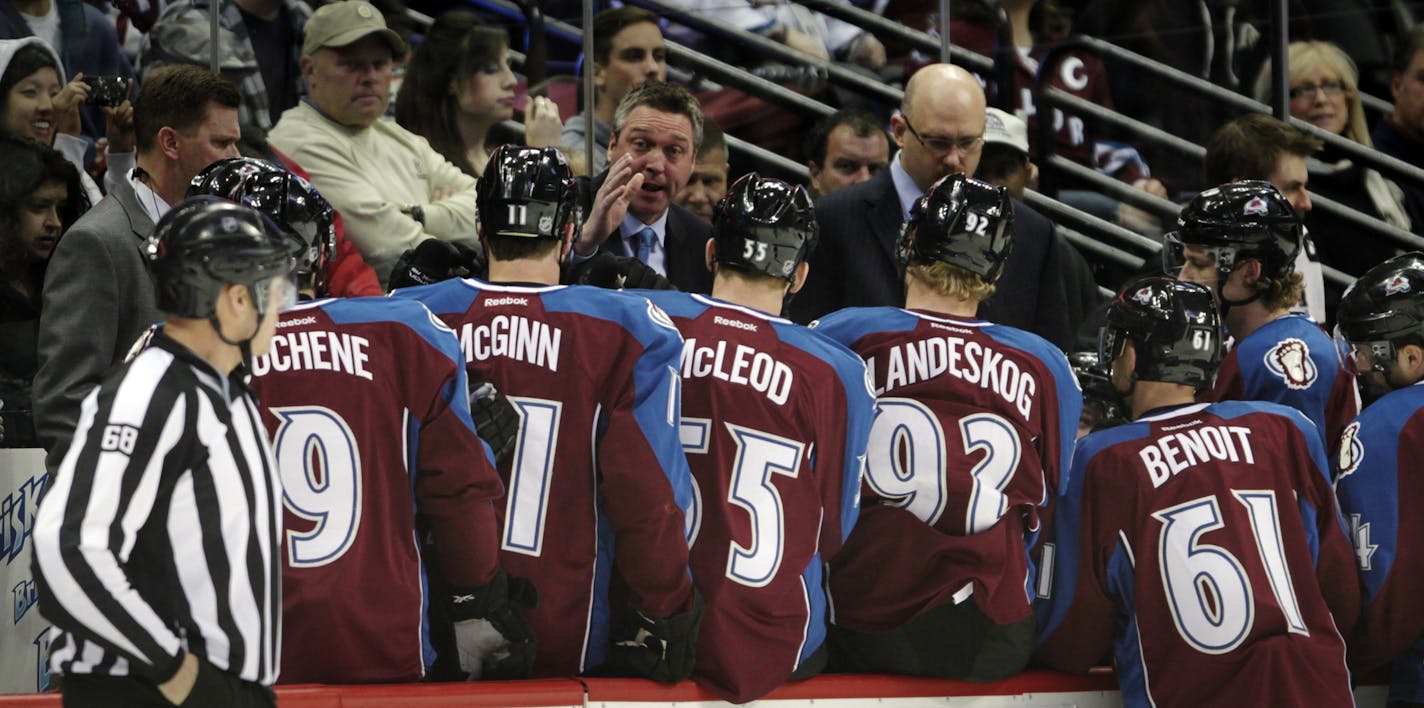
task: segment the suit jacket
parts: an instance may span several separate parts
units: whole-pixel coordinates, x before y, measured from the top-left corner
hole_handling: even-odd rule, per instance
[[[118,181],[111,193],[73,224],[56,245],[46,273],[38,341],[39,369],[34,382],[35,426],[41,444],[49,450],[47,465],[52,472],[58,467],[78,419],[82,399],[101,381],[114,364],[119,363],[146,328],[163,319],[156,305],[155,285],[143,253],[144,240],[155,226],[141,206],[129,180]]]
[[[903,270],[895,253],[903,216],[890,172],[887,168],[870,180],[826,195],[816,202],[816,214],[820,229],[820,243],[810,259],[811,269],[805,286],[790,304],[791,317],[802,324],[844,307],[879,306],[900,306],[904,305]],[[995,295],[981,304],[978,314],[981,319],[1034,332],[1063,349],[1072,350],[1076,330],[1084,315],[1081,297],[1070,297],[1076,273],[1086,266],[1081,257],[1055,233],[1053,223],[1021,202],[1014,201],[1015,248],[998,281]]]
[[[682,292],[710,294],[714,277],[706,265],[704,244],[711,235],[711,225],[679,205],[671,204],[669,210],[664,241],[666,277]],[[625,249],[621,232],[616,230],[600,247],[599,251],[606,251],[620,256],[634,253],[632,249]],[[590,214],[591,200],[603,183],[607,175],[605,170],[590,181],[583,207],[583,214]]]

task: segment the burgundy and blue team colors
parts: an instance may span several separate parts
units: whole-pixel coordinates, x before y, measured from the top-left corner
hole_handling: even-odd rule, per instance
[[[1040,337],[1007,326],[894,308],[849,308],[820,319],[814,330],[848,346],[865,361],[879,408],[868,444],[864,506],[854,533],[832,564],[831,587],[837,625],[863,633],[893,630],[934,607],[972,595],[980,610],[997,624],[1006,625],[1028,618],[1035,572],[1028,551],[1039,529],[1038,511],[1064,484],[1083,398],[1063,353]]]
[[[1338,449],[1337,492],[1344,519],[1353,536],[1356,563],[1363,580],[1363,613],[1351,647],[1351,664],[1360,671],[1373,671],[1395,658],[1389,700],[1424,703],[1424,613],[1419,612],[1419,599],[1424,596],[1424,545],[1424,516],[1418,513],[1424,494],[1424,477],[1419,474],[1420,455],[1424,450],[1424,383],[1386,393],[1346,428]]]
[[[696,680],[725,699],[741,703],[761,697],[783,682],[824,643],[826,632],[825,562],[837,554],[856,521],[865,442],[875,413],[861,360],[841,345],[791,321],[703,296],[666,291],[643,291],[646,296],[670,315],[685,339],[680,368],[683,384],[682,442],[699,493],[691,558],[693,577],[707,604],[697,648]]]
[[[1199,395],[1197,400],[1207,402],[1238,400],[1270,401],[1291,407],[1305,414],[1316,427],[1327,451],[1332,451],[1345,427],[1360,411],[1360,402],[1354,379],[1344,367],[1330,336],[1304,315],[1288,315],[1271,321],[1237,343],[1222,360],[1213,387]]]
[[[1358,612],[1359,594],[1350,545],[1338,514],[1320,436],[1310,421],[1294,409],[1263,401],[1184,405],[1150,413],[1135,422],[1086,436],[1078,445],[1066,495],[1061,498],[1053,520],[1051,590],[1038,603],[1039,659],[1061,670],[1085,671],[1112,653],[1125,706],[1176,705],[1353,705],[1343,639]]]
[[[530,579],[539,591],[539,606],[528,614],[538,641],[533,676],[568,676],[602,664],[607,653],[612,625],[630,607],[654,618],[670,617],[691,607],[686,516],[692,497],[690,477],[679,439],[679,363],[682,342],[673,323],[644,297],[583,286],[516,286],[457,279],[393,292],[393,296],[417,299],[457,333],[472,384],[493,383],[522,413],[519,440],[512,460],[498,471],[509,492],[500,516],[500,564],[510,575]],[[611,600],[610,589],[627,601]]]
[[[360,683],[418,681],[434,658],[425,622],[427,602],[425,577],[415,532],[415,512],[432,519],[447,575],[466,586],[484,585],[495,572],[497,526],[491,502],[504,492],[487,448],[477,436],[468,409],[464,363],[455,336],[418,303],[390,298],[326,299],[301,305],[281,314],[270,353],[254,361],[254,380],[284,487],[285,508],[283,557],[284,623],[281,680],[287,683]]]

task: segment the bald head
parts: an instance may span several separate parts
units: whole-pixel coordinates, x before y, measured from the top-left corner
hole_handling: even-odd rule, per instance
[[[892,117],[892,130],[897,144],[901,149],[900,158],[903,166],[921,189],[925,189],[944,176],[958,172],[972,175],[978,165],[985,123],[986,99],[977,79],[963,68],[949,64],[934,64],[922,68],[912,76],[906,87],[900,115]]]

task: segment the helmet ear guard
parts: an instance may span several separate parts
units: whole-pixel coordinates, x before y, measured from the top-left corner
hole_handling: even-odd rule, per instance
[[[811,200],[804,187],[749,173],[733,183],[713,210],[712,231],[715,259],[718,263],[788,281],[794,280],[797,266],[806,260],[817,245],[819,233]]]
[[[997,280],[1013,249],[1013,206],[1006,189],[969,178],[960,173],[938,180],[912,207],[909,218],[901,229],[898,248],[901,264],[943,262],[974,273],[990,284]]]

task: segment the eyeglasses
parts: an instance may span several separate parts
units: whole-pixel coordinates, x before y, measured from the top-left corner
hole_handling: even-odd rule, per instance
[[[969,156],[977,153],[983,146],[983,135],[959,138],[927,137],[921,136],[910,122],[907,116],[902,115],[901,117],[910,133],[926,148],[932,153],[942,155],[947,154],[953,150],[957,149],[961,155]]]
[[[1305,84],[1290,88],[1289,96],[1292,101],[1307,99],[1313,99],[1318,91],[1322,92],[1328,98],[1337,98],[1345,91],[1342,83],[1337,81],[1323,81],[1319,85],[1311,84]]]

